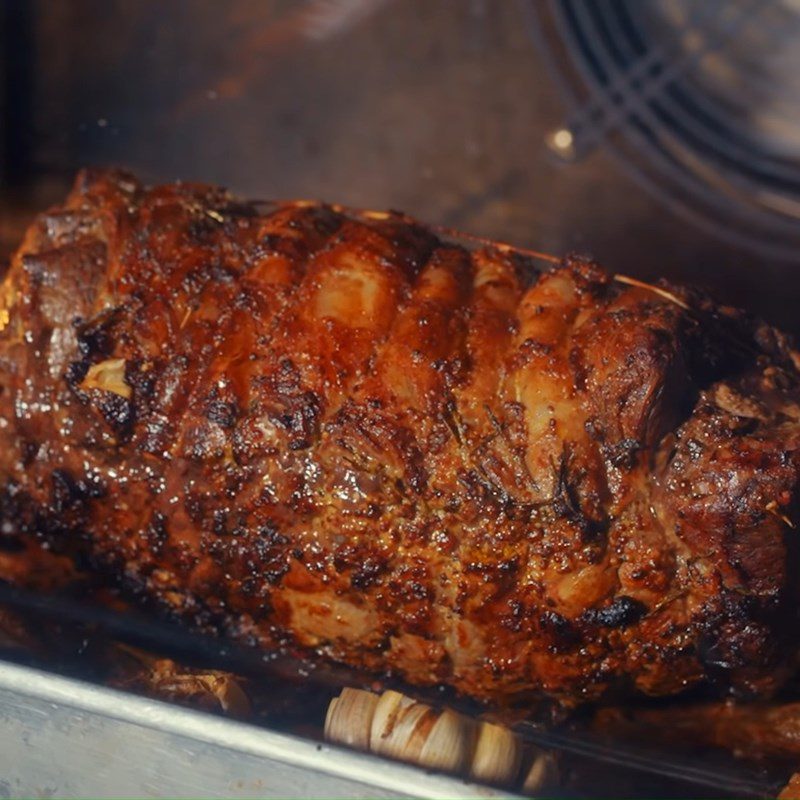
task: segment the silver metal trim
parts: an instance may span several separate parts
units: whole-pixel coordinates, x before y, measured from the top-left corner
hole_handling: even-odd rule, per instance
[[[515,798],[511,794],[363,754],[272,731],[31,668],[0,662],[0,779],[0,796],[15,797],[45,791],[56,796],[88,796],[98,788],[94,768],[103,766],[104,746],[114,738],[112,759],[120,757],[118,742],[131,741],[131,759],[147,757],[148,748],[158,759],[160,775],[149,774],[146,764],[141,764],[141,792],[158,796],[157,786],[173,797],[177,787],[198,790],[185,784],[191,759],[182,763],[181,752],[187,752],[181,741],[201,747],[190,755],[210,776],[246,773],[247,777],[225,783],[230,791],[209,784],[210,796],[251,797],[257,784],[256,796],[269,797],[286,796],[286,786],[296,786],[297,796],[340,797],[343,791],[350,797],[481,798]],[[110,769],[105,784],[108,794],[137,792],[136,781],[114,786],[114,769]],[[59,763],[59,755],[67,744],[72,756],[70,763]],[[30,782],[25,765],[18,762],[28,754],[32,755]],[[263,779],[252,781],[253,764],[263,771]],[[42,774],[42,758],[47,768],[49,783]],[[175,744],[176,758],[170,758],[169,748]],[[76,751],[82,763],[74,763]],[[302,781],[292,783],[294,774]]]

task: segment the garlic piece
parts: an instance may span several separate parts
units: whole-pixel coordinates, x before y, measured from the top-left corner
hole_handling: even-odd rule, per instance
[[[519,738],[506,727],[482,721],[479,727],[476,745],[469,774],[476,781],[489,784],[504,785],[513,782],[519,774],[522,760],[522,748]]]
[[[84,390],[97,389],[114,393],[130,400],[132,389],[125,381],[125,359],[120,358],[106,360],[93,365],[89,369],[80,386]]]
[[[440,714],[425,740],[417,761],[421,766],[440,771],[458,774],[468,769],[476,736],[475,724],[469,718],[445,708]]]
[[[548,752],[536,749],[534,753],[531,765],[523,784],[523,791],[527,794],[534,794],[541,791],[556,782],[558,773],[557,764],[553,754]]]
[[[435,708],[392,690],[385,691],[380,696],[368,691],[347,688],[329,703],[324,730],[326,740],[346,745],[441,772],[463,776],[487,784],[509,787],[516,786],[527,775],[525,785],[535,791],[550,785],[557,773],[555,760],[552,754],[533,748],[525,773],[521,770],[524,756],[523,741],[513,732],[504,726],[475,720],[470,717],[446,708]]]
[[[371,692],[349,688],[344,688],[339,697],[332,700],[329,706],[325,722],[324,733],[325,739],[363,750],[370,750],[370,735],[373,718],[378,701],[378,697]]]

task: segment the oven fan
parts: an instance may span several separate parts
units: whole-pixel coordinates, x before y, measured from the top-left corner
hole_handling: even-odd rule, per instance
[[[577,162],[601,143],[628,173],[672,210],[735,245],[772,259],[800,262],[800,49],[795,45],[800,34],[800,0],[734,0],[724,3],[694,0],[521,0],[537,47],[544,56],[569,107],[565,122],[548,136],[548,145],[561,162]]]

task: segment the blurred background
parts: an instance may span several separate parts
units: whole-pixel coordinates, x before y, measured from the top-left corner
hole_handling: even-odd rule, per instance
[[[800,230],[800,5],[794,0],[318,0],[0,0],[0,123],[0,251],[7,256],[33,212],[61,197],[76,170],[86,164],[126,165],[148,181],[192,180],[217,182],[256,198],[318,198],[362,207],[402,209],[430,222],[558,254],[574,250],[593,254],[611,269],[647,279],[659,276],[706,285],[725,301],[740,304],[798,333]]]

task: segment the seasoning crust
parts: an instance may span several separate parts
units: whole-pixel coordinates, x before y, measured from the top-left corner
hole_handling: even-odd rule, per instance
[[[184,183],[148,189],[123,171],[85,171],[64,204],[40,216],[27,232],[0,292],[0,537],[33,536],[118,578],[132,592],[194,626],[268,647],[287,644],[374,672],[391,671],[418,685],[447,684],[464,694],[492,702],[518,702],[543,693],[569,705],[629,690],[664,696],[706,681],[740,693],[769,694],[783,681],[792,657],[797,610],[797,495],[800,434],[798,359],[787,336],[681,287],[617,280],[590,261],[572,257],[550,266],[505,246],[466,247],[398,213],[353,212],[316,202],[249,203],[214,187]]]

